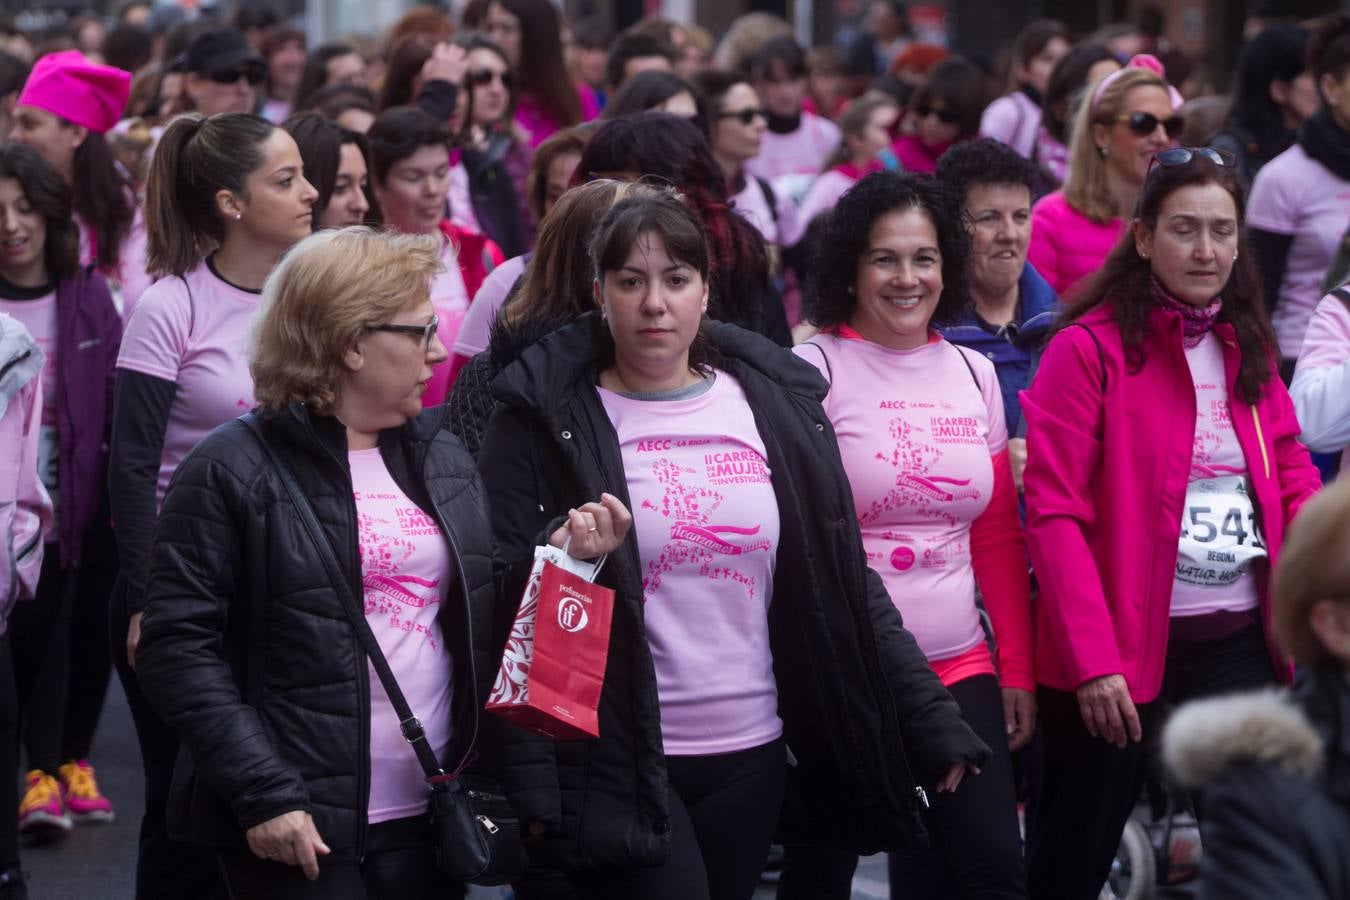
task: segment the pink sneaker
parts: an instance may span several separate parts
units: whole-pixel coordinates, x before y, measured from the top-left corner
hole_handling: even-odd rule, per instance
[[[87,760],[67,762],[58,768],[66,809],[76,822],[110,822],[115,819],[111,803],[99,790],[94,769]]]
[[[40,770],[33,770],[27,773],[25,791],[19,810],[19,829],[21,833],[42,836],[52,835],[69,831],[73,826],[73,821],[65,809],[62,799],[62,789],[56,779]]]

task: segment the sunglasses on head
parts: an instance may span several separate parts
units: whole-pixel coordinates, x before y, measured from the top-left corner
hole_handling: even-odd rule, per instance
[[[511,71],[505,71],[499,73],[489,69],[477,69],[466,74],[466,82],[474,86],[487,86],[495,79],[499,79],[503,87],[509,91],[515,87],[515,76]]]
[[[429,351],[430,343],[439,326],[439,317],[434,314],[428,323],[421,325],[386,324],[369,326],[369,330],[413,335],[418,337],[424,353]]]
[[[1133,134],[1140,137],[1146,137],[1154,133],[1161,123],[1168,138],[1174,139],[1180,134],[1184,126],[1184,118],[1178,114],[1162,120],[1150,113],[1139,111],[1119,117],[1117,121],[1124,122]]]
[[[756,118],[766,118],[766,112],[761,108],[756,107],[733,111],[725,111],[718,113],[717,119],[737,119],[742,124],[747,126],[753,123]]]
[[[927,106],[920,106],[915,109],[915,113],[919,119],[926,118],[931,115],[937,116],[940,121],[946,124],[956,124],[960,117],[953,111],[945,108],[939,109]]]
[[[1185,165],[1195,159],[1202,158],[1217,166],[1224,168],[1232,168],[1236,166],[1236,158],[1234,154],[1226,150],[1210,147],[1189,148],[1184,147],[1166,149],[1155,154],[1150,163],[1150,170],[1155,166],[1172,167]]]
[[[214,70],[209,73],[209,78],[216,83],[225,84],[233,84],[242,79],[246,79],[250,86],[256,86],[262,83],[265,77],[265,73],[261,68],[254,66],[239,66],[230,68]]]

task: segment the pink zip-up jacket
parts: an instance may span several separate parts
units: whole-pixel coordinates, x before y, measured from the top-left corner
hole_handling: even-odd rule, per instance
[[[45,538],[52,524],[53,504],[38,475],[38,452],[42,403],[41,371],[46,357],[19,320],[0,313],[0,446],[5,449],[0,455],[0,539],[0,634],[4,633],[9,611],[16,600],[28,600],[34,595],[42,565]]]
[[[1035,672],[1037,683],[1070,693],[1092,678],[1123,674],[1134,702],[1150,702],[1159,695],[1164,672],[1175,565],[1194,442],[1197,397],[1183,347],[1180,315],[1156,308],[1144,366],[1131,372],[1111,310],[1104,304],[1052,338],[1031,387],[1021,394],[1029,450],[1025,476],[1028,546],[1041,589],[1035,633]],[[1320,478],[1298,436],[1300,430],[1291,399],[1273,368],[1264,396],[1254,407],[1241,400],[1234,389],[1241,355],[1231,325],[1216,323],[1213,331],[1222,342],[1233,426],[1242,449],[1271,565],[1277,561],[1287,525],[1300,507],[1320,486]],[[1256,570],[1269,651],[1282,678],[1289,676],[1291,667],[1270,638],[1269,566]]]
[[[1050,284],[1060,297],[1064,297],[1073,286],[1099,268],[1126,228],[1122,219],[1115,219],[1105,224],[1096,223],[1070,205],[1061,191],[1056,191],[1041,198],[1032,208],[1032,235],[1026,258]]]

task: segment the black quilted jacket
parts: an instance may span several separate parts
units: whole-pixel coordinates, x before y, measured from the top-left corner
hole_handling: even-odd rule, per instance
[[[727,371],[743,387],[765,445],[782,524],[769,626],[784,736],[794,758],[781,832],[784,839],[819,841],[862,852],[913,848],[926,843],[918,793],[958,759],[982,763],[990,751],[961,719],[960,710],[930,668],[875,573],[868,569],[853,504],[832,428],[819,403],[828,387],[813,367],[757,334],[715,321],[704,326]],[[498,774],[520,816],[544,823],[548,832],[529,848],[535,861],[579,870],[661,865],[671,852],[667,780],[654,668],[643,625],[641,564],[632,532],[599,576],[617,595],[596,740],[551,742],[509,727]],[[595,388],[601,319],[591,313],[526,348],[495,380],[492,391],[501,404],[488,426],[479,458],[499,546],[508,558],[530,549],[539,533],[569,509],[608,490],[629,503],[620,446]]]
[[[290,810],[308,810],[335,856],[360,858],[364,851],[369,773],[370,704],[367,661],[341,605],[266,453],[242,421],[216,428],[182,463],[170,484],[156,528],[137,663],[138,678],[150,703],[183,739],[168,813],[173,836],[216,846],[242,846],[244,830]],[[441,625],[454,662],[453,739],[443,764],[450,769],[468,754],[477,733],[479,709],[501,655],[491,630],[494,593],[493,545],[481,486],[471,458],[441,426],[442,411],[434,410],[380,436],[381,452],[396,482],[448,535],[458,578],[440,606]],[[333,417],[312,416],[298,404],[262,423],[296,473],[358,598],[363,592],[345,430]]]

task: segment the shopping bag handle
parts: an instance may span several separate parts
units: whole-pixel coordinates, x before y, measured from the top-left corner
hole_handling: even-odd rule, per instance
[[[604,553],[592,564],[592,569],[589,575],[585,576],[585,580],[591,583],[595,582],[604,564],[607,561],[609,553]],[[564,554],[571,556],[569,551],[571,540],[571,534],[569,532],[561,549]],[[582,563],[587,562],[576,557],[571,557]]]

